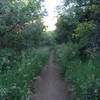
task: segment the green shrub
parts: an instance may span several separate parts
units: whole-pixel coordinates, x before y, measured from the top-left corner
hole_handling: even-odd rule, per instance
[[[24,51],[23,50],[20,54],[16,54],[16,56],[14,59],[13,55],[13,52],[9,52],[9,50],[7,51],[6,52],[4,51],[5,53],[5,57],[3,53],[3,58],[6,59],[7,59],[8,55],[9,54],[13,59],[12,61],[16,60],[16,65],[15,62],[12,66],[13,68],[8,70],[6,69],[7,70],[6,73],[0,73],[0,100],[26,100],[26,98],[28,94],[28,93],[32,87],[33,84],[34,86],[34,81],[36,80],[37,74],[38,76],[40,72],[44,65],[47,60],[49,52],[49,48],[41,48],[37,49],[31,49]],[[9,61],[9,65],[5,66],[5,67],[9,66],[9,68],[12,63],[13,62]],[[15,59],[16,58],[21,58],[19,59]],[[1,63],[2,69],[4,66],[3,67]],[[4,64],[6,62],[5,60]],[[6,53],[7,52],[7,56]]]
[[[66,44],[60,45],[55,48],[57,48],[56,51],[57,49],[56,55],[57,53],[57,59],[59,63],[64,64],[62,66],[64,67],[61,67],[61,72],[64,73],[65,73],[66,69],[66,65],[68,65],[68,62],[72,60],[72,59],[77,57],[78,50],[77,47],[78,45],[77,44],[73,45],[73,43],[68,43],[67,47]],[[68,69],[68,66],[67,67]]]
[[[9,71],[7,70],[11,70],[15,64],[17,67],[17,63],[20,62],[21,58],[20,56],[16,56],[20,54],[19,53],[14,51],[13,49],[6,49],[8,48],[0,50],[0,72],[4,72],[2,73]]]
[[[14,48],[20,50],[24,48],[25,47],[23,43],[24,38],[22,34],[10,33],[9,33],[5,35],[4,38],[5,40],[4,45],[9,48]]]
[[[73,86],[73,93],[74,95],[73,100],[100,100],[100,65],[99,67],[100,63],[100,58],[99,56],[97,57],[92,58],[86,61],[87,62],[82,62],[78,56],[77,45],[75,44],[70,43],[66,45],[63,45],[56,47],[56,53],[57,57],[56,58],[59,63],[61,67],[61,69],[63,69],[63,74],[65,78],[65,82],[67,83],[71,83]],[[62,70],[60,71],[62,72]]]
[[[93,57],[96,53],[97,46],[96,41],[97,36],[96,29],[97,26],[91,22],[83,22],[85,23],[81,23],[77,26],[76,31],[76,37],[79,41],[78,40],[79,45],[80,51],[79,50],[82,59],[87,59],[85,58]]]
[[[83,22],[85,23],[81,23],[77,26],[76,33],[80,36],[84,36],[82,35],[90,34],[90,35],[94,33],[95,35],[96,25],[91,22]]]

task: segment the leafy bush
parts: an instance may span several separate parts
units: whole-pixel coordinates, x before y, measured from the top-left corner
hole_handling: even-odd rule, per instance
[[[3,65],[1,64],[1,68],[6,67],[6,73],[0,73],[0,100],[26,100],[28,93],[32,87],[32,84],[34,84],[34,82],[37,76],[40,72],[43,66],[47,60],[49,52],[49,48],[41,48],[37,49],[30,49],[26,51],[22,51],[22,52],[13,56],[14,50],[12,53],[11,50],[3,51],[2,50],[3,54],[3,57],[2,55],[1,59],[5,59],[5,61],[4,62],[0,61],[3,63]],[[13,68],[11,69],[7,69],[8,66],[10,68],[12,66]],[[8,59],[9,56],[13,58],[12,59]],[[16,62],[16,64],[14,63],[13,65],[13,62]],[[6,61],[9,60],[9,63]],[[4,64],[6,65],[4,66],[3,66]],[[3,71],[2,69],[1,72]]]
[[[80,24],[79,24],[76,30],[76,34],[77,32],[79,36],[82,36],[88,34],[93,35],[93,32],[95,35],[96,25],[91,22],[85,22]]]
[[[17,62],[19,61],[20,63],[21,57],[19,56],[20,57],[16,56],[20,54],[19,53],[14,51],[13,49],[9,49],[5,48],[7,49],[0,50],[0,72],[2,73],[7,72],[7,71],[12,69],[15,64],[17,66],[18,65]]]
[[[81,23],[77,26],[76,33],[76,37],[79,41],[78,40],[79,46],[79,50],[81,58],[81,59],[85,60],[87,58],[95,56],[97,50],[95,49],[97,49],[97,45],[96,40],[97,42],[96,37],[97,37],[96,34],[97,36],[96,29],[96,25],[91,22],[83,22],[85,23]]]
[[[72,83],[73,87],[73,94],[74,96],[73,100],[99,100],[100,98],[100,66],[99,68],[100,62],[100,58],[99,56],[97,57],[92,58],[86,61],[87,62],[82,62],[78,56],[78,53],[76,44],[67,43],[69,44],[65,45],[59,46],[56,48],[57,61],[58,61],[60,65],[62,70],[61,69],[61,73],[63,70],[63,74],[65,78],[65,82],[68,83]],[[75,48],[76,46],[76,50]]]
[[[65,73],[66,69],[66,66],[70,60],[71,60],[77,56],[76,54],[78,53],[77,44],[74,45],[74,47],[72,43],[70,43],[66,46],[65,44],[57,46],[57,55],[60,55],[58,56],[57,57],[58,62],[61,62],[63,65],[63,67],[61,67],[61,72],[64,73]],[[59,48],[59,49],[58,50],[58,48]]]
[[[23,35],[14,33],[9,33],[11,34],[6,34],[4,38],[5,40],[5,46],[9,48],[14,48],[19,50],[23,49],[24,45],[25,44],[22,44],[24,39]]]

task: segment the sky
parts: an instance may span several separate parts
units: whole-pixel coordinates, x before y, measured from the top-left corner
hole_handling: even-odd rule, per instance
[[[44,23],[47,27],[48,25],[47,31],[50,31],[55,30],[56,26],[55,25],[57,21],[57,16],[56,18],[57,14],[56,9],[57,5],[61,4],[60,3],[60,0],[45,0],[44,5],[48,13],[48,16],[44,17]]]

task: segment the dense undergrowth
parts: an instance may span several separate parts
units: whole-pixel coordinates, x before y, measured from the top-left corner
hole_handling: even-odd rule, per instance
[[[61,73],[64,75],[66,84],[68,83],[72,84],[73,88],[72,87],[73,95],[73,100],[100,100],[100,57],[99,55],[94,57],[92,57],[89,59],[85,61],[82,61],[79,56],[78,51],[78,45],[76,44],[71,43],[67,43],[67,44],[60,45],[56,47],[56,56],[57,54],[56,58],[58,63],[60,64],[61,68]]]
[[[100,100],[100,0],[63,0],[64,3],[63,3],[59,12],[57,13],[59,14],[58,19],[56,26],[56,40],[59,45],[56,49],[57,59],[61,67],[61,71],[65,78],[66,83],[68,83],[72,84],[73,88],[71,90],[73,93],[73,100]]]
[[[30,49],[20,52],[16,52],[12,49],[6,49],[0,50],[0,63],[1,61],[0,66],[0,100],[27,100],[29,96],[28,96],[31,91],[30,90],[34,84],[35,78],[36,80],[37,74],[38,76],[43,66],[47,60],[49,52],[49,48],[40,48],[38,49]]]
[[[30,90],[33,86],[34,88],[34,82],[36,78],[41,70],[43,66],[47,60],[48,55],[49,51],[49,48],[45,48],[44,49],[46,43],[44,38],[45,28],[42,19],[44,15],[45,11],[41,4],[42,4],[43,1],[41,0],[0,0],[0,100],[27,100],[29,96]],[[40,48],[41,47],[42,47],[44,48]]]

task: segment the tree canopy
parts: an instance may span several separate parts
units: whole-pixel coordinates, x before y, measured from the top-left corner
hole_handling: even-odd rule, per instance
[[[1,48],[10,47],[15,47],[14,45],[18,46],[17,45],[16,43],[21,44],[23,44],[23,40],[25,40],[26,31],[27,32],[27,36],[30,35],[30,34],[28,34],[27,30],[30,29],[31,33],[31,36],[32,35],[36,37],[32,40],[35,41],[36,41],[37,38],[41,38],[38,36],[43,32],[44,28],[44,26],[41,19],[42,19],[42,18],[44,14],[44,13],[41,9],[41,2],[43,1],[39,0],[28,0],[30,1],[26,0],[1,0],[0,3],[0,46]],[[40,27],[37,26],[39,25]],[[35,30],[37,29],[38,31]],[[7,41],[4,41],[5,40]]]
[[[80,44],[81,46],[80,51],[82,48],[82,51],[87,48],[92,48],[90,49],[94,48],[98,51],[99,51],[100,43],[100,38],[99,40],[100,36],[99,32],[100,30],[100,4],[99,0],[64,0],[64,3],[63,8],[65,8],[61,10],[63,10],[62,13],[60,13],[58,17],[58,21],[56,25],[57,26],[56,33],[57,33],[56,40],[60,43],[67,43],[68,41],[72,41],[74,43],[76,42]],[[83,45],[83,47],[81,43],[85,44]]]

